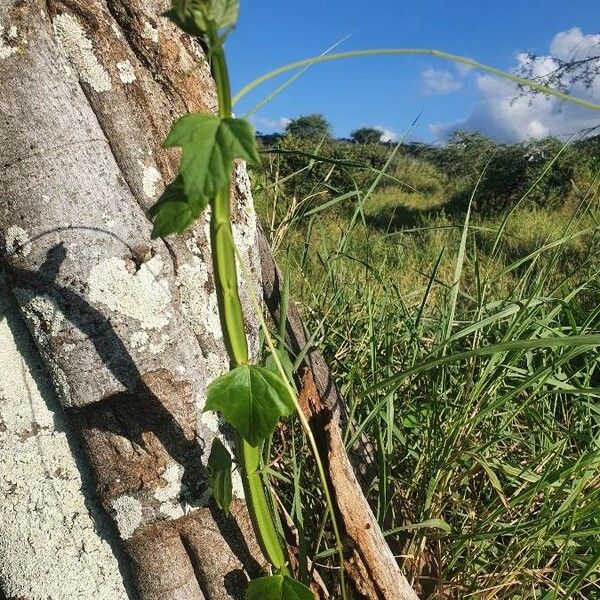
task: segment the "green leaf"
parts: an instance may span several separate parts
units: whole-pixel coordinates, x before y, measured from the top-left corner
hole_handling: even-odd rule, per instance
[[[219,438],[215,438],[213,442],[208,462],[208,469],[209,481],[213,494],[213,496],[219,508],[228,514],[232,499],[232,458],[228,450]]]
[[[246,590],[245,599],[248,600],[314,600],[314,596],[310,589],[300,582],[283,575],[275,575],[273,576],[256,579],[250,582]]]
[[[201,214],[208,203],[208,198],[197,195],[192,197],[185,195],[182,178],[178,176],[176,180],[167,186],[159,199],[150,209],[150,215],[154,220],[154,227],[152,233],[153,238],[166,236],[175,233],[179,234],[188,229]]]
[[[206,24],[202,20],[199,24],[191,11],[183,9],[171,8],[163,13],[163,16],[168,18],[187,34],[196,37],[202,37],[206,32]],[[174,6],[178,4],[174,2]]]
[[[221,412],[225,420],[233,426],[254,448],[273,432],[280,417],[291,415],[294,411],[294,404],[284,383],[278,375],[265,368],[254,365],[243,365],[216,379],[208,387],[207,401],[204,411],[212,410]]]
[[[209,9],[208,18],[212,19],[217,24],[218,28],[231,27],[237,23],[239,16],[239,0],[213,0],[208,3],[210,7]]]
[[[175,122],[168,137],[162,146],[166,148],[181,147],[183,152],[180,170],[183,181],[183,188],[186,195],[191,198],[200,196],[210,198],[214,197],[231,179],[234,159],[238,158],[256,164],[261,161],[258,153],[253,128],[245,119],[221,118],[211,115],[191,113]]]

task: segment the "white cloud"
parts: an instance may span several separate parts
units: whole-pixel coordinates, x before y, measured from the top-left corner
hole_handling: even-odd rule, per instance
[[[291,119],[284,117],[273,119],[266,118],[260,116],[254,115],[250,117],[250,121],[258,131],[265,133],[282,132],[286,127],[291,121]]]
[[[392,130],[386,128],[381,126],[375,126],[374,128],[381,131],[381,142],[397,142],[399,138],[397,133]]]
[[[574,60],[592,57],[600,55],[600,34],[585,35],[578,26],[571,29],[558,33],[554,38],[550,46],[550,52],[553,57],[562,60]]]
[[[429,68],[421,72],[421,80],[425,93],[433,95],[446,95],[461,89],[463,85],[450,71],[444,70],[440,70],[432,68]]]
[[[481,132],[501,141],[523,141],[530,138],[541,138],[549,135],[568,136],[581,130],[600,126],[600,117],[597,112],[575,105],[541,95],[531,95],[521,96],[517,87],[511,82],[486,74],[477,76],[476,82],[478,97],[466,119],[450,124],[430,124],[430,130],[437,138],[443,138],[456,129]],[[551,42],[549,55],[537,57],[533,65],[533,76],[542,78],[558,68],[560,60],[572,60],[600,55],[600,35],[585,35],[578,27],[557,34]],[[600,104],[600,77],[597,77],[588,88],[583,82],[573,81],[571,88],[571,94]],[[526,54],[518,54],[513,72],[519,72],[527,60]]]

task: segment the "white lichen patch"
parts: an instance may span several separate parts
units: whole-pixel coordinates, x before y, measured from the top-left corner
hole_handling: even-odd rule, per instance
[[[219,432],[219,428],[221,423],[218,414],[212,411],[202,412],[200,416],[200,423],[207,429],[215,434]]]
[[[13,291],[19,302],[22,310],[25,315],[27,322],[31,321],[34,338],[45,345],[49,338],[60,331],[64,321],[64,317],[59,307],[51,297],[45,294],[39,295],[28,289],[17,288]]]
[[[7,43],[4,39],[4,27],[0,24],[0,60],[6,59],[18,52],[18,47],[14,47]],[[14,39],[11,35],[12,30],[12,26],[9,30],[8,39]]]
[[[149,199],[155,199],[157,194],[157,186],[162,181],[162,177],[159,171],[153,166],[143,166],[143,170],[142,185],[144,193]]]
[[[68,407],[72,405],[72,397],[68,380],[64,372],[56,362],[52,360],[48,360],[47,362],[50,373],[56,392],[61,403],[64,407]]]
[[[205,263],[199,257],[194,257],[194,263],[181,265],[177,274],[177,284],[179,289],[182,309],[195,334],[201,336],[212,335],[215,340],[222,340],[221,326],[219,317],[217,296],[214,291],[209,293],[206,288],[208,281],[208,271]]]
[[[226,354],[224,353],[220,355],[211,351],[207,356],[204,371],[206,374],[206,378],[209,383],[216,378],[228,372],[229,370],[229,360]]]
[[[114,518],[121,536],[125,540],[131,538],[142,522],[143,515],[141,503],[136,499],[130,496],[124,495],[113,501],[112,506]]]
[[[111,29],[117,38],[121,39],[123,36],[123,35],[120,29],[117,24],[113,21],[111,21]]]
[[[232,225],[234,242],[241,256],[245,257],[248,251],[256,245],[256,240],[257,220],[251,193],[250,181],[244,168],[240,164],[236,164],[235,182],[240,193],[235,195],[238,204],[235,211],[237,216]]]
[[[210,223],[212,212],[212,208],[210,205],[205,208],[204,213],[204,219],[203,230],[206,241],[210,239]]]
[[[150,353],[155,355],[160,354],[164,351],[170,339],[168,335],[163,334],[157,343],[151,343],[147,346]]]
[[[17,26],[13,25],[9,27],[8,35],[8,39],[10,39],[14,40],[18,38],[18,31]]]
[[[53,24],[55,35],[69,62],[81,81],[87,83],[95,92],[104,92],[112,89],[110,77],[105,68],[99,62],[93,50],[93,43],[87,36],[85,31],[76,18],[68,14],[64,13],[56,16]]]
[[[169,519],[175,519],[179,518],[185,514],[185,510],[179,501],[182,489],[183,467],[177,464],[170,464],[162,475],[163,486],[155,492],[154,498],[161,503],[159,513],[163,516]]]
[[[167,281],[159,278],[163,267],[163,261],[161,255],[157,255],[142,265],[136,273],[132,273],[128,270],[126,262],[122,259],[115,257],[106,260],[95,266],[91,271],[88,279],[89,289],[89,300],[94,303],[102,304],[114,312],[138,321],[143,329],[152,330],[159,330],[168,325],[170,319],[169,306],[171,299],[171,295]]]
[[[233,498],[244,500],[245,498],[245,494],[241,475],[240,471],[237,469],[232,472],[232,494]]]
[[[186,513],[185,507],[180,504],[167,504],[162,504],[159,510],[159,514],[169,520],[174,520],[183,517]]]
[[[9,294],[0,276],[0,412],[2,423],[0,430],[0,579],[6,597],[36,600],[52,598],[111,600],[128,600],[116,561],[107,540],[111,536],[109,524],[93,501],[93,484],[82,481],[66,432],[68,425],[57,407],[50,383],[29,336],[9,298]]]
[[[156,342],[150,342],[151,338],[147,331],[139,331],[132,334],[130,341],[131,347],[135,350],[141,353],[149,353],[157,355],[163,353],[170,340],[169,336],[165,334],[160,335],[160,337],[156,336],[157,340]]]
[[[30,253],[32,248],[29,236],[26,230],[18,226],[12,226],[7,229],[5,240],[5,249],[8,255],[28,256]]]
[[[116,67],[118,71],[121,82],[126,85],[133,83],[136,79],[135,71],[132,65],[129,60],[125,60],[120,62],[116,63]]]
[[[145,331],[138,331],[133,334],[130,341],[132,348],[139,351],[145,350],[144,349],[147,344],[149,340],[149,334]]]
[[[144,29],[142,33],[143,37],[155,43],[159,43],[159,37],[158,30],[150,23],[146,21],[144,24]]]

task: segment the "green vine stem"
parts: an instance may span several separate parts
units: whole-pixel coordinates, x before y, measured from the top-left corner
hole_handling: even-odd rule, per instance
[[[243,314],[239,296],[235,258],[235,252],[233,247],[230,214],[230,191],[229,184],[212,200],[212,211],[210,221],[210,227],[211,243],[214,271],[220,318],[226,346],[233,366],[240,366],[248,363],[248,350],[245,331]]]
[[[346,590],[344,570],[344,564],[345,560],[341,535],[328,482],[323,463],[321,459],[317,443],[307,418],[299,404],[298,399],[281,362],[261,309],[257,294],[253,287],[249,272],[244,264],[236,250],[244,278],[250,290],[250,296],[255,312],[259,319],[266,343],[273,358],[278,371],[284,383],[290,398],[293,402],[302,427],[309,442],[318,470],[320,482],[324,492],[327,509],[332,523],[340,566],[340,576],[342,599],[346,600]]]
[[[249,360],[243,313],[238,288],[235,248],[232,231],[230,213],[230,187],[228,183],[212,201],[212,211],[210,222],[211,244],[220,319],[226,345],[233,367],[247,364]],[[261,479],[261,457],[263,444],[253,448],[239,433],[236,437],[236,450],[242,471],[242,479],[249,512],[260,546],[267,560],[282,574],[289,574],[287,564],[288,560],[281,546]],[[219,105],[219,115],[222,119],[231,117],[231,100],[228,70],[221,39],[211,39],[211,71],[216,83]]]
[[[261,462],[262,446],[254,448],[238,434],[236,438],[236,448],[243,470],[242,477],[248,508],[261,550],[269,562],[282,574],[289,575],[288,560],[281,546],[266,497],[261,475]]]
[[[210,228],[213,259],[220,318],[226,344],[234,367],[248,363],[248,350],[242,308],[239,296],[237,279],[236,252],[230,218],[230,193],[228,185],[213,199]],[[254,448],[238,433],[236,441],[236,449],[242,469],[242,478],[250,515],[262,550],[266,558],[281,574],[288,575],[287,559],[280,543],[266,496],[260,472],[261,464],[262,444]],[[340,533],[324,468],[313,433],[279,360],[262,314],[256,294],[251,288],[251,296],[255,310],[260,319],[267,343],[298,415],[316,460],[317,466],[336,540],[336,549],[339,555],[342,598],[346,597],[344,574],[344,559]],[[231,117],[231,100],[227,64],[222,44],[219,39],[211,49],[211,70],[216,83],[219,102],[219,117],[224,118]],[[248,274],[243,263],[240,259],[245,278],[251,287]]]

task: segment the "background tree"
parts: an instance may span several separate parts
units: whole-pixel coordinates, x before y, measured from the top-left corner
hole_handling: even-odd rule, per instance
[[[363,144],[379,143],[381,140],[383,132],[380,129],[368,127],[363,127],[353,131],[351,134],[351,138],[353,142]]]
[[[562,56],[540,56],[530,52],[523,55],[520,60],[518,75],[552,88],[582,96],[592,96],[597,95],[600,83],[600,34],[586,36],[568,52],[563,52]],[[520,88],[521,96],[527,96],[540,93],[528,88]]]
[[[295,118],[287,125],[285,130],[288,134],[298,138],[311,139],[329,138],[331,130],[330,124],[322,114],[315,114],[317,113]]]

